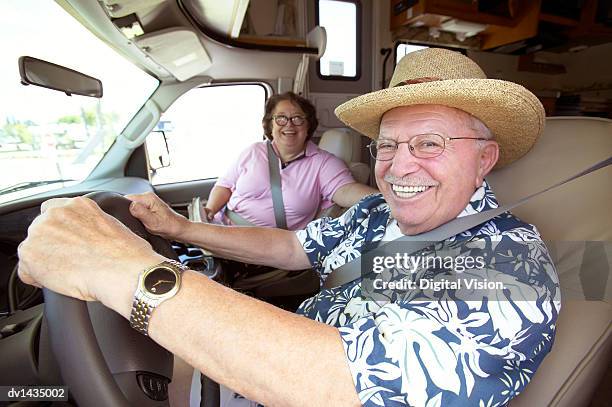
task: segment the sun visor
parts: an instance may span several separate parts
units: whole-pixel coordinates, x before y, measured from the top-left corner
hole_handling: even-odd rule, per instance
[[[189,9],[193,15],[199,22],[221,34],[234,38],[238,37],[246,15],[250,0],[185,0],[189,5]]]
[[[114,18],[119,18],[135,13],[143,14],[150,10],[154,9],[158,5],[164,2],[166,0],[104,0],[102,1],[109,15]]]
[[[144,35],[135,39],[137,46],[141,49],[152,59],[167,70],[179,81],[184,81],[202,73],[208,69],[212,64],[211,59],[198,38],[193,32],[185,29],[175,28],[171,28]]]

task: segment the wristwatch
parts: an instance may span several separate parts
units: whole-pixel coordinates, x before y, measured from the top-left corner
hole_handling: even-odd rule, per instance
[[[176,261],[172,260],[167,260],[146,269],[140,273],[139,278],[138,285],[134,295],[133,304],[130,319],[130,326],[147,337],[149,320],[154,309],[163,302],[173,297],[177,293],[180,288],[182,273],[189,268]]]

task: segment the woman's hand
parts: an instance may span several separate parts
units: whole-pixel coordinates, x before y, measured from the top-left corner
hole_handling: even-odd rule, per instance
[[[233,192],[228,188],[220,186],[215,186],[211,191],[205,206],[204,210],[206,214],[206,219],[210,222],[218,211],[220,211],[228,202]]]
[[[203,208],[205,217],[204,218],[206,221],[211,222],[213,219],[215,215],[215,213],[212,209],[205,207]]]

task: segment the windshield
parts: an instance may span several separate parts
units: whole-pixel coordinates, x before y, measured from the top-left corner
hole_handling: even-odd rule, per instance
[[[62,187],[65,183],[55,181],[71,180],[80,181],[87,177],[129,120],[140,108],[158,85],[159,81],[129,62],[82,26],[56,3],[48,0],[3,0],[0,4],[0,32],[2,55],[0,69],[0,203],[41,192],[41,188],[48,189]],[[20,83],[18,60],[19,56],[31,56],[73,69],[101,80],[104,88],[103,99],[72,95],[35,86],[25,86]]]

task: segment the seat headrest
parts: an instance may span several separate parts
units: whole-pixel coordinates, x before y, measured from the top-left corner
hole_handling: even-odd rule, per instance
[[[545,241],[559,277],[562,300],[575,299],[612,299],[612,281],[609,277],[610,269],[607,252],[612,251],[612,218],[609,213],[612,200],[612,166],[599,170],[540,195],[511,211],[523,221],[535,225]],[[529,153],[517,161],[493,173],[487,178],[501,204],[510,203],[564,180],[609,157],[612,150],[612,120],[580,117],[548,117],[543,135]]]
[[[318,146],[322,149],[328,151],[341,159],[348,165],[353,162],[360,162],[360,138],[357,134],[346,128],[335,128],[326,130],[322,135]]]
[[[351,130],[346,128],[333,128],[325,131],[322,135],[318,146],[322,149],[328,151],[344,161],[349,168],[354,179],[358,182],[364,184],[368,183],[370,172],[370,166],[360,161],[362,151],[361,146],[361,138],[358,134]]]
[[[517,161],[490,174],[487,179],[501,203],[510,203],[571,176],[610,156],[612,149],[612,120],[600,118],[578,117],[548,117],[546,121],[544,133],[529,153]],[[612,240],[612,218],[610,214],[610,202],[612,202],[612,167],[607,167],[541,195],[512,211],[523,220],[535,225],[545,240],[572,241]]]

